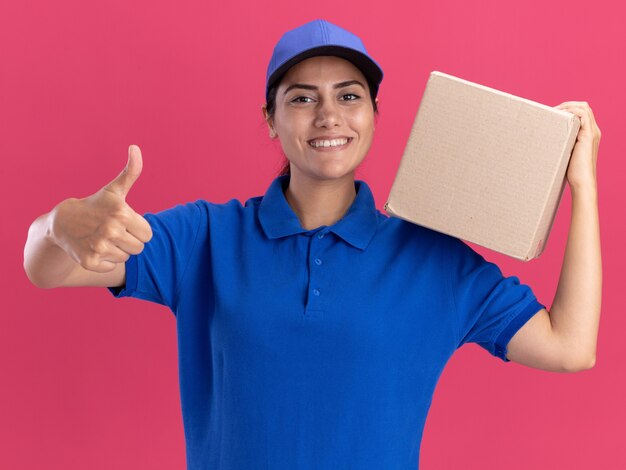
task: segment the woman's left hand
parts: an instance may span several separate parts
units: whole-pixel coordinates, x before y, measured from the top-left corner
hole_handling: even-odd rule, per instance
[[[570,160],[566,177],[571,188],[577,188],[591,185],[596,187],[596,168],[601,132],[595,120],[592,110],[587,102],[567,101],[554,107],[578,115],[581,121],[581,126],[578,133],[577,138]]]

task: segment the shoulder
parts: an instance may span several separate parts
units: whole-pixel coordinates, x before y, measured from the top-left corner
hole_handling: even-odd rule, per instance
[[[377,210],[378,220],[378,230],[381,236],[385,237],[390,237],[401,243],[408,243],[423,249],[446,249],[447,246],[458,244],[460,240],[441,232],[408,221],[395,216],[389,216]]]
[[[239,199],[233,198],[224,202],[213,202],[202,199],[198,199],[192,202],[187,203],[186,206],[194,206],[199,213],[211,216],[226,217],[230,215],[242,215],[248,213],[254,213],[257,209],[263,196],[255,196],[257,197],[250,198],[243,203]]]
[[[244,206],[238,199],[232,199],[222,203],[211,202],[204,199],[197,199],[192,201],[178,203],[173,206],[160,210],[145,212],[143,215],[153,228],[166,228],[171,231],[176,231],[188,227],[199,227],[211,225],[211,221],[217,218],[221,222],[230,219],[239,219],[247,212],[251,212],[254,208]]]
[[[237,233],[245,236],[246,234],[250,235],[259,231],[258,214],[262,196],[257,196],[247,199],[243,204],[239,199],[233,198],[224,202],[210,202],[203,199],[199,199],[193,202],[198,208],[201,214],[203,221],[200,225],[206,225],[206,230],[211,232],[214,235],[220,234],[227,236]]]

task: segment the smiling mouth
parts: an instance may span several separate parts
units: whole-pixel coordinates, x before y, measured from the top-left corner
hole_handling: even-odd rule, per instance
[[[346,148],[350,144],[353,139],[354,138],[350,137],[346,139],[335,139],[335,145],[332,144],[334,140],[318,141],[316,146],[313,143],[313,141],[308,141],[308,145],[315,150],[328,151],[340,150]]]

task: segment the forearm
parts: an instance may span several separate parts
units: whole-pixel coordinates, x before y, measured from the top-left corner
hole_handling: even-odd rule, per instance
[[[57,287],[67,276],[77,264],[69,255],[49,238],[49,219],[50,213],[46,213],[37,218],[31,225],[28,232],[28,237],[24,249],[24,269],[30,281],[38,287],[45,288]]]
[[[550,317],[553,330],[560,340],[569,360],[585,363],[595,362],[601,305],[602,270],[597,189],[595,182],[579,187],[571,187],[572,201],[571,220],[567,243],[557,289],[550,312]]]

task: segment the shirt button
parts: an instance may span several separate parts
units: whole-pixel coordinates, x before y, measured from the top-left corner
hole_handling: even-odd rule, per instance
[[[324,237],[324,233],[319,233],[318,235],[318,239],[322,239]]]
[[[314,295],[318,296],[320,295],[320,291],[317,289],[313,289],[313,291]]]
[[[322,260],[318,258],[317,259],[316,257],[315,262],[318,266],[322,264]]]

